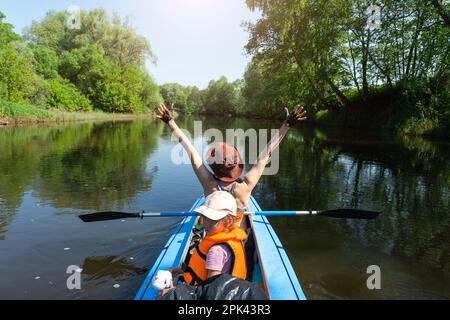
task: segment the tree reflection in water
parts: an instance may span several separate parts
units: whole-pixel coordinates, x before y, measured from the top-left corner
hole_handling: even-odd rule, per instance
[[[264,210],[330,209],[344,207],[381,210],[384,214],[374,221],[341,220],[326,218],[270,218],[282,242],[309,298],[450,298],[450,145],[416,138],[393,139],[367,136],[363,133],[314,128],[305,126],[290,131],[280,148],[280,169],[277,175],[264,176],[253,193]],[[15,128],[5,128],[0,131],[0,171],[2,175],[0,186],[0,241],[8,245],[8,229],[17,213],[28,221],[30,197],[49,208],[40,210],[44,213],[56,208],[46,218],[55,223],[54,227],[71,229],[62,224],[65,219],[55,220],[54,215],[68,216],[60,212],[110,210],[120,210],[133,206],[130,202],[146,197],[155,197],[152,201],[171,206],[171,210],[187,210],[185,200],[194,201],[200,188],[189,165],[177,166],[170,163],[170,131],[159,121],[137,121],[125,123],[95,123]],[[104,252],[102,248],[101,257],[85,257],[84,275],[88,279],[83,297],[115,297],[108,282],[117,279],[142,279],[142,266],[150,267],[153,261],[141,258],[141,265],[135,265],[115,252]],[[258,129],[278,128],[280,123],[268,121],[203,117],[203,131],[216,127],[224,133],[227,128]],[[161,248],[155,244],[165,243],[157,234],[168,223],[155,220],[146,220],[148,225],[139,231],[140,236],[146,239],[149,226],[153,227],[149,240],[155,247],[150,250],[148,242],[142,242],[142,255],[157,257]],[[365,287],[366,268],[372,264],[380,265],[383,272],[383,291],[370,293]],[[177,119],[180,126],[193,133],[193,117]],[[76,226],[93,233],[99,226]],[[94,290],[98,283],[104,281],[107,290]],[[107,241],[122,241],[124,234],[118,234]],[[126,292],[131,297],[138,288],[130,286]],[[158,158],[152,166],[147,163],[150,156]],[[21,220],[15,226],[34,227]],[[165,175],[154,183],[161,170]],[[16,249],[7,247],[12,257]],[[165,228],[164,235],[171,233]],[[48,252],[50,261],[53,253]],[[89,241],[97,239],[94,235]]]

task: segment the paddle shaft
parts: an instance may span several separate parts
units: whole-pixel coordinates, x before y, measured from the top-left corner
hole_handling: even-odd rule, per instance
[[[244,212],[245,215],[252,215],[275,216],[283,216],[304,215],[316,215],[320,213],[320,211],[262,211],[252,212]],[[192,212],[186,211],[188,212],[172,212],[150,213],[145,212],[137,215],[142,218],[147,217],[158,217],[156,216],[166,217],[197,216],[200,214],[196,212]]]
[[[353,219],[374,219],[382,212],[371,211],[356,209],[333,209],[335,210],[317,211],[268,211],[244,212],[245,215],[268,216],[297,216],[301,215],[306,216],[323,216],[336,218]],[[152,212],[133,213],[113,212],[100,212],[78,216],[85,222],[89,222],[113,220],[129,218],[161,217],[175,217],[198,216],[199,213],[191,211],[186,212],[158,212],[160,213]]]

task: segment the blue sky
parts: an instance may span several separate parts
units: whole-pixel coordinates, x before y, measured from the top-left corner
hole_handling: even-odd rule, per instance
[[[139,34],[143,35],[150,41],[152,48],[158,59],[157,67],[148,62],[148,69],[159,84],[170,82],[176,82],[186,85],[196,85],[204,89],[210,80],[219,78],[223,74],[231,81],[241,77],[250,58],[244,54],[244,46],[247,42],[249,36],[241,25],[242,21],[255,21],[259,13],[252,12],[245,6],[245,0],[69,0],[41,0],[37,1],[23,0],[1,0],[0,10],[7,16],[6,21],[14,25],[16,32],[21,34],[24,27],[30,25],[31,21],[42,19],[49,10],[64,10],[72,5],[76,5],[85,10],[101,7],[105,8],[110,14],[117,13],[122,17],[131,16],[134,26]]]

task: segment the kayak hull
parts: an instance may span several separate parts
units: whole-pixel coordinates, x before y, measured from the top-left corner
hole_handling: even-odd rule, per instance
[[[255,266],[253,281],[261,284],[271,300],[305,300],[306,298],[301,287],[300,283],[281,243],[267,218],[263,216],[250,216],[250,225],[253,231],[258,262]],[[191,232],[196,222],[196,217],[185,217],[177,226],[150,270],[135,297],[135,300],[155,300],[159,291],[151,287],[151,281],[158,271],[181,266],[187,254],[192,235]],[[262,211],[255,199],[251,196],[248,206],[249,211]],[[190,210],[191,211],[203,204],[205,199],[204,197],[199,197]]]

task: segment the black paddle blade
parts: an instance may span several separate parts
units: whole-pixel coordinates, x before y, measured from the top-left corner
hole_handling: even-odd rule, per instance
[[[351,219],[368,219],[368,220],[377,218],[381,213],[382,212],[376,211],[371,211],[356,209],[337,209],[333,210],[329,210],[320,212],[316,215],[320,216],[324,216],[336,218]]]
[[[78,217],[84,222],[95,222],[100,221],[115,220],[129,218],[140,218],[142,214],[138,213],[132,213],[112,212],[98,212],[96,213],[81,215]]]

